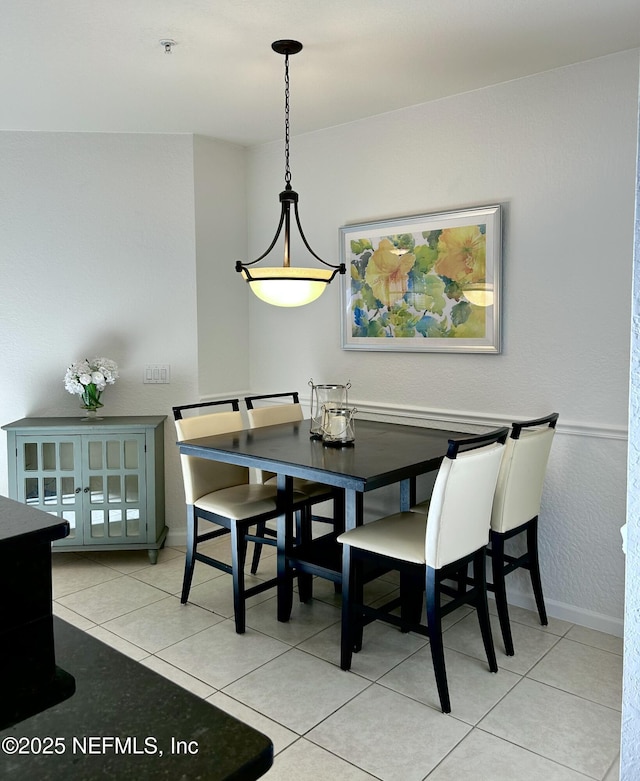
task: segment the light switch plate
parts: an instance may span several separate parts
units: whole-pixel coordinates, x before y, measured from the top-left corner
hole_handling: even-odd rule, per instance
[[[143,383],[156,384],[166,384],[170,383],[170,365],[162,364],[150,364],[145,367],[143,378]]]

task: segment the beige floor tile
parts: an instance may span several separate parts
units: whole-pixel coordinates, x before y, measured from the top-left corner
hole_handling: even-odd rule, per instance
[[[477,724],[502,697],[521,680],[520,676],[503,669],[496,673],[490,673],[486,660],[479,660],[448,649],[444,652],[452,711],[451,716],[472,725]],[[377,682],[382,685],[437,709],[441,708],[436,685],[430,648],[427,646],[396,667]]]
[[[234,621],[225,620],[169,647],[156,653],[160,658],[198,678],[214,688],[219,689],[261,667],[287,650],[288,646],[274,639],[249,629],[245,634],[240,635],[235,632]]]
[[[622,702],[622,656],[563,638],[558,642],[528,674],[529,678],[542,682],[620,711]]]
[[[442,629],[444,631],[460,621],[473,612],[472,608],[466,605],[462,605],[442,618]],[[390,593],[376,600],[369,601],[365,593],[365,603],[372,607],[379,608],[392,601],[399,596],[399,589],[395,589]],[[422,611],[420,620],[424,625],[426,622],[426,608],[423,597],[422,606]],[[400,616],[400,609],[397,608],[391,611],[393,615]]]
[[[474,781],[586,781],[587,776],[577,772],[480,730],[475,729],[466,736],[428,777],[428,781],[460,781],[465,778]]]
[[[620,712],[613,710],[544,684],[524,678],[478,725],[481,729],[591,777],[602,779],[619,752],[620,724]]]
[[[104,622],[166,597],[165,593],[126,575],[120,575],[114,579],[65,596],[57,600],[60,604],[76,612],[97,623]]]
[[[516,656],[505,657],[497,619],[491,619],[500,671],[495,675],[488,672],[475,611],[462,608],[445,619],[445,650],[453,712],[449,717],[440,712],[428,643],[422,635],[406,635],[379,621],[366,627],[363,652],[354,655],[351,672],[339,670],[341,596],[330,581],[314,578],[314,601],[302,606],[295,595],[291,622],[277,623],[275,588],[248,600],[248,628],[245,636],[234,633],[231,577],[198,562],[189,604],[179,605],[185,551],[174,546],[161,550],[158,564],[150,565],[146,551],[56,552],[53,558],[54,614],[127,654],[159,674],[259,729],[275,741],[275,765],[265,777],[273,781],[432,781],[467,778],[479,781],[578,781],[582,779],[616,781],[619,775],[621,639],[554,619],[541,628],[536,612],[516,607],[510,609]],[[248,574],[253,546],[248,546],[247,585],[252,585],[276,575],[277,560],[274,547],[264,547],[257,578]],[[366,586],[368,603],[387,601],[397,591],[397,574],[391,573]],[[225,538],[202,546],[214,555],[230,563],[229,540]]]
[[[299,734],[303,734],[369,685],[368,681],[360,677],[343,671],[333,665],[296,649],[292,649],[260,668],[225,688],[225,693]]]
[[[608,772],[604,778],[604,781],[619,781],[620,777],[620,756],[618,756],[612,765]]]
[[[351,671],[370,680],[375,681],[427,644],[427,638],[412,633],[404,634],[395,628],[380,622],[375,622],[365,628],[364,644],[362,651],[352,656]],[[326,660],[337,666],[340,666],[340,653],[341,631],[340,623],[337,623],[311,637],[299,645],[300,649]]]
[[[181,594],[183,582],[185,565],[184,555],[163,562],[139,570],[131,574],[135,578],[161,589],[170,594]],[[192,582],[192,588],[211,579],[225,576],[224,572],[201,562],[196,562]]]
[[[62,619],[78,628],[85,631],[96,625],[94,622],[54,601],[52,605],[52,609],[53,615],[57,616]]]
[[[564,636],[573,627],[572,623],[551,617],[548,617],[548,624],[545,626],[541,625],[539,615],[536,611],[530,610],[514,605],[509,605],[509,612],[510,622],[515,622],[527,625],[555,635]],[[494,599],[488,599],[490,613],[497,616],[497,607]]]
[[[393,584],[397,587],[400,583],[400,575],[399,571],[395,570],[391,570],[381,576],[381,579]]]
[[[189,593],[188,602],[199,606],[218,615],[229,618],[234,616],[232,576],[222,573],[221,577],[215,577],[197,585],[193,585]],[[268,589],[253,596],[246,600],[246,609],[272,598],[275,593],[275,585],[273,589]],[[263,582],[252,575],[245,575],[245,589],[259,584]]]
[[[118,572],[86,558],[72,554],[57,554],[52,557],[52,574],[53,596],[55,600],[65,596],[116,578],[121,577]]]
[[[498,667],[519,674],[525,674],[559,641],[560,637],[519,623],[512,623],[511,627],[515,652],[515,656],[507,656],[504,652],[504,647],[497,617],[492,615],[491,620],[492,631]],[[443,641],[445,646],[479,659],[486,659],[483,643],[476,613],[473,611],[464,618],[443,632]]]
[[[571,640],[598,648],[612,653],[623,654],[624,643],[623,638],[608,634],[599,631],[575,625],[567,634],[566,638]]]
[[[377,684],[372,685],[308,733],[307,738],[384,781],[421,781],[447,755],[469,730],[468,726],[418,702],[408,699]]]
[[[259,565],[255,577],[265,581],[277,577],[277,558],[275,548],[269,547],[264,547],[259,561]],[[246,563],[245,571],[250,573],[253,551],[250,545]]]
[[[135,660],[139,661],[149,655],[147,651],[100,626],[95,626],[87,630],[87,633],[113,648]]]
[[[397,585],[382,578],[377,579],[365,585],[364,596],[366,604],[373,604],[381,600],[385,601],[390,598],[397,590]],[[314,578],[313,589],[313,595],[314,599],[321,600],[335,606],[341,606],[342,601],[340,591],[336,592],[335,587],[333,582],[326,579],[318,577]]]
[[[275,757],[273,767],[262,777],[267,781],[377,781],[373,777],[344,760],[304,739],[300,738],[283,752]]]
[[[187,674],[182,670],[157,657],[152,655],[140,660],[142,664],[181,687],[204,699],[215,693],[215,689],[197,678]]]
[[[52,547],[51,551],[52,553],[52,567],[61,567],[71,565],[79,560],[86,559],[86,552],[73,552],[67,551],[63,548],[59,547]]]
[[[278,754],[298,739],[298,735],[221,692],[218,692],[207,698],[209,702],[268,736],[274,744],[274,754]]]
[[[340,621],[340,611],[335,607],[318,600],[312,600],[307,603],[300,603],[295,594],[290,619],[286,622],[277,621],[277,598],[274,596],[267,600],[248,608],[246,616],[247,625],[268,635],[276,638],[291,645],[296,645],[321,631],[325,628]]]
[[[225,535],[224,537],[206,542],[198,545],[198,551],[215,558],[228,564],[232,562],[230,542],[229,536]],[[276,548],[272,545],[264,544],[262,548],[259,567],[258,574],[268,566],[273,566],[275,569],[275,562],[268,562],[272,556],[275,560],[276,552]],[[246,570],[248,571],[250,567],[253,555],[254,547],[254,543],[248,543],[246,559]]]
[[[83,554],[86,558],[110,568],[114,569],[123,574],[130,574],[149,567],[156,567],[174,558],[184,556],[181,552],[172,548],[166,547],[158,551],[158,557],[157,564],[151,565],[148,552],[145,550],[89,551]]]
[[[447,615],[442,620],[442,630],[443,632],[462,620],[467,616],[475,612],[474,609],[464,605],[463,605],[458,608]],[[476,626],[477,624],[477,617],[476,619]]]
[[[182,605],[177,597],[171,596],[111,620],[103,624],[104,628],[144,649],[150,653],[154,653],[201,631],[224,619],[193,604]]]

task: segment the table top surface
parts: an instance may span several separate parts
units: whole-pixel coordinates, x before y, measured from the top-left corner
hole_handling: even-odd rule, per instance
[[[75,678],[76,691],[71,697],[0,732],[3,748],[0,758],[0,778],[21,781],[28,778],[58,780],[80,779],[90,781],[108,778],[129,781],[192,779],[250,781],[264,775],[272,764],[273,748],[271,740],[260,732],[64,621],[53,617],[57,665]],[[23,747],[23,751],[8,751],[13,744]]]
[[[47,542],[63,538],[69,533],[69,525],[67,521],[3,496],[0,496],[0,542],[22,539],[36,539]]]
[[[181,453],[314,480],[327,484],[364,492],[436,469],[446,454],[449,439],[461,438],[465,432],[441,428],[431,428],[355,419],[355,443],[342,447],[327,446],[320,440],[310,438],[310,420],[274,425],[185,441],[178,443]]]

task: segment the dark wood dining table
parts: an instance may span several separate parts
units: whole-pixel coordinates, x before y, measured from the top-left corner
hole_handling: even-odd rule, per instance
[[[337,583],[341,582],[340,550],[334,535],[328,535],[310,545],[295,547],[293,543],[293,478],[304,478],[342,489],[343,503],[336,509],[348,530],[364,523],[364,493],[396,483],[400,486],[400,510],[407,510],[415,500],[416,477],[438,468],[447,451],[448,441],[469,432],[444,428],[408,425],[358,419],[355,428],[355,442],[343,447],[328,446],[321,441],[310,437],[310,421],[285,423],[178,442],[180,453],[232,464],[257,468],[276,473],[279,500],[282,504],[283,514],[278,521],[278,619],[285,622],[290,616],[293,592],[291,574],[294,568],[299,571],[323,576]]]

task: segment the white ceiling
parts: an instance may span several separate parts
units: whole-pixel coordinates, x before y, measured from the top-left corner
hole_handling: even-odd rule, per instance
[[[195,132],[248,145],[283,137],[284,59],[271,50],[271,42],[280,38],[294,38],[305,44],[302,52],[291,58],[291,135],[347,122],[640,46],[640,0],[100,0],[1,0],[0,130],[158,132]],[[159,41],[168,37],[178,42],[170,55],[165,52]]]

